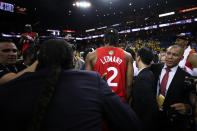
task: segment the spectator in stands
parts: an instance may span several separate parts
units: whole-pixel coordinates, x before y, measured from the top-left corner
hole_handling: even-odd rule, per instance
[[[163,51],[161,52],[160,53],[159,62],[165,64],[166,54],[167,53]]]
[[[159,58],[157,53],[155,51],[154,54],[152,55],[154,55],[152,63],[158,63],[159,62]]]
[[[178,35],[176,40],[175,44],[181,46],[183,49],[184,47],[184,59],[180,61],[179,66],[189,73],[193,76],[197,76],[197,53],[191,49],[190,43],[191,41],[191,37],[186,35],[182,33]]]
[[[79,58],[81,57],[76,54],[78,53],[75,49],[74,54],[73,63],[74,69],[81,69],[85,63],[85,61],[81,58]]]
[[[192,50],[197,51],[197,42],[195,38],[194,37],[191,41],[191,45],[190,43]]]
[[[24,73],[27,72],[31,72],[35,70],[37,63],[38,62],[36,62],[27,68],[21,71],[20,72],[17,66],[16,67],[17,59],[17,48],[13,42],[9,39],[5,38],[0,38],[0,85],[1,85],[20,76]]]
[[[32,26],[30,24],[26,24],[25,27],[25,33],[23,33],[19,42],[22,46],[22,54],[24,51],[25,50],[30,46],[34,46],[32,45],[38,44],[39,38],[38,37],[38,33],[34,32],[32,32]]]
[[[194,38],[194,40],[193,40],[195,44],[194,47],[194,48],[197,53],[197,33],[196,31]]]
[[[122,100],[126,102],[131,95],[131,87],[133,76],[133,60],[130,54],[127,52],[115,46],[118,44],[119,34],[118,36],[118,31],[115,29],[109,28],[111,29],[107,29],[104,35],[105,46],[100,48],[98,48],[93,52],[89,53],[86,58],[85,65],[85,69],[88,70],[92,70],[100,73],[101,76],[106,75],[105,77],[109,86],[111,87],[113,91],[119,95],[122,99]]]
[[[134,112],[114,93],[112,91],[98,73],[89,71],[72,70],[73,54],[71,45],[64,40],[58,39],[52,39],[45,42],[41,45],[40,52],[38,56],[38,65],[35,73],[27,73],[17,79],[6,84],[0,88],[0,103],[1,107],[0,118],[0,127],[5,131],[60,131],[64,130],[79,131],[101,131],[102,127],[102,119],[106,120],[108,125],[115,131],[123,130],[124,131],[139,131],[139,122]]]
[[[136,57],[136,62],[138,69],[139,69],[138,74],[135,79],[134,82],[132,89],[132,96],[131,107],[133,108],[137,115],[140,119],[142,123],[142,127],[143,131],[155,131],[156,118],[158,109],[156,98],[154,94],[154,84],[155,80],[152,71],[150,71],[149,67],[153,59],[153,52],[147,48],[142,48],[138,50]]]

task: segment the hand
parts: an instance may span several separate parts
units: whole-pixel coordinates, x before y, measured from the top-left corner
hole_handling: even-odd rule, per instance
[[[102,77],[107,83],[106,77],[107,73],[105,72],[102,76]]]
[[[180,114],[185,115],[189,112],[190,106],[188,104],[180,103],[176,103],[172,105],[171,104],[171,108],[172,108],[180,113]]]

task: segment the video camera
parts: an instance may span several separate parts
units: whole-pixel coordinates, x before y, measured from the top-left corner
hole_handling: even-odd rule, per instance
[[[194,92],[192,93],[197,94],[196,86],[197,84],[197,80],[196,82],[197,77],[191,76],[186,76],[184,82],[185,86],[185,90],[187,90],[189,92]],[[172,122],[176,121],[180,119],[184,119],[182,114],[181,116],[177,111],[172,108],[168,108],[166,114],[167,112],[167,116],[171,122]]]
[[[196,87],[197,83],[197,81],[195,81],[197,78],[197,77],[193,76],[188,76],[185,78],[184,85],[185,83],[185,88],[189,90],[194,91],[197,93]]]

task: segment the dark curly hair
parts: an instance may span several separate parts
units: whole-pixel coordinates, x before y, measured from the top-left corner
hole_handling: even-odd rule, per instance
[[[104,35],[104,39],[106,44],[115,45],[117,45],[119,39],[119,35],[117,30],[112,28],[108,28],[110,29],[107,29]]]
[[[46,111],[47,111],[48,106],[53,97],[54,92],[58,82],[61,72],[62,69],[68,69],[72,68],[72,64],[73,56],[72,46],[69,43],[62,39],[53,39],[45,41],[41,46],[40,51],[40,52],[38,56],[38,65],[36,71],[40,70],[44,68],[49,68],[50,71],[45,79],[45,82],[41,92],[41,94],[38,99],[34,117],[33,118],[32,123],[28,127],[28,131],[39,131]]]

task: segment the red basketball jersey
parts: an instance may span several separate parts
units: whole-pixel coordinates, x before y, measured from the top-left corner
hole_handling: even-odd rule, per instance
[[[114,47],[102,47],[97,49],[97,60],[95,65],[94,66],[93,70],[98,72],[101,76],[105,73],[107,73],[106,78],[108,84],[116,94],[123,98],[124,97],[126,96],[125,81],[126,71],[127,67],[126,62],[124,56],[124,50]]]
[[[193,68],[189,62],[188,63],[188,58],[190,54],[195,53],[195,51],[191,50],[189,53],[189,54],[186,61],[185,66],[192,70]]]
[[[24,50],[25,50],[29,47],[31,42],[29,41],[34,41],[35,36],[35,32],[31,32],[30,34],[26,33],[23,34],[29,39],[24,40],[23,43],[22,52],[24,52]]]

